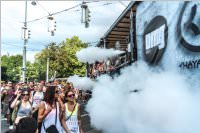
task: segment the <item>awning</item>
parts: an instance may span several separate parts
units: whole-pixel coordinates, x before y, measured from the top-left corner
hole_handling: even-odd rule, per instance
[[[101,39],[99,43],[98,44],[99,47],[103,47],[104,45],[103,39],[107,40],[106,41],[106,48],[115,48],[115,45],[118,40],[120,44],[120,50],[124,50],[126,49],[128,45],[128,41],[130,32],[130,13],[132,9],[134,16],[136,13],[136,5],[140,2],[131,2],[128,6],[117,19],[112,25],[109,29],[104,35]]]

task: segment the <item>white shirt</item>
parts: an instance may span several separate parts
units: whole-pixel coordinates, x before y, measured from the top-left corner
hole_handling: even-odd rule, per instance
[[[55,125],[56,109],[52,109],[51,112],[48,113],[48,114],[43,121],[43,123],[41,123],[44,124],[46,129],[52,125]],[[60,122],[59,115],[59,107],[58,103],[56,103],[57,107],[57,118],[56,127],[59,133],[62,133],[63,129]],[[46,133],[44,129],[44,126],[42,125],[41,130],[41,133]],[[47,109],[47,105],[45,101],[44,103],[45,105],[45,109]]]

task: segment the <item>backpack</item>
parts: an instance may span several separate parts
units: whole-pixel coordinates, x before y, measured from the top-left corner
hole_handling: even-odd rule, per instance
[[[20,107],[22,103],[20,100],[20,104],[19,102],[18,106],[15,107],[11,115],[11,119],[14,124],[16,117],[17,119],[17,114]]]

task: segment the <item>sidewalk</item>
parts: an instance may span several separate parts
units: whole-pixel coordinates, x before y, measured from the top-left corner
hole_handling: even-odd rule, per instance
[[[6,132],[9,128],[9,124],[7,123],[7,119],[3,117],[2,116],[1,114],[1,133],[5,133],[5,130]]]

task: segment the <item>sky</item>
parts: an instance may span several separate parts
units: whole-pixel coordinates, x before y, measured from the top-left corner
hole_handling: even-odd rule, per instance
[[[28,42],[27,49],[27,60],[34,62],[34,55],[39,52],[47,45],[53,41],[54,42],[59,43],[63,41],[67,38],[70,38],[75,35],[79,36],[80,39],[85,42],[95,42],[99,40],[115,21],[120,15],[129,3],[131,1],[98,1],[96,2],[88,3],[89,10],[91,11],[91,19],[89,28],[85,28],[83,23],[81,23],[81,7],[79,6],[71,10],[54,15],[56,22],[56,29],[55,36],[51,36],[51,35],[48,31],[48,22],[46,17],[40,20],[32,22],[28,22],[27,26],[30,31],[31,29],[31,37]],[[23,46],[24,42],[21,38],[22,28],[25,17],[25,1],[1,1],[1,51],[2,55],[6,54],[12,55],[21,54],[22,56],[23,50]],[[48,15],[48,13],[54,13],[72,7],[76,5],[81,4],[82,1],[37,1],[37,5],[33,6],[30,1],[28,1],[27,12],[27,21],[34,20]],[[92,44],[95,45],[95,43]]]

